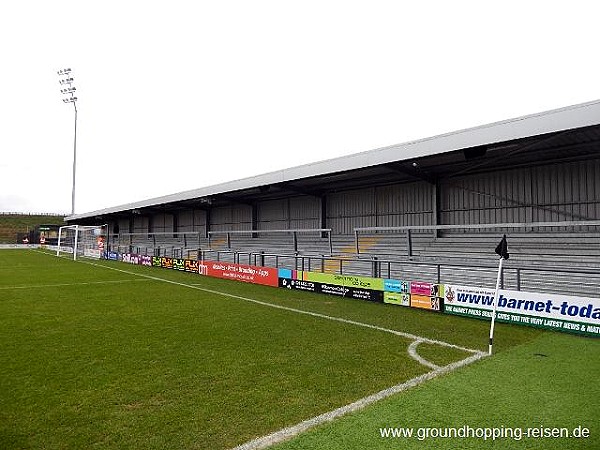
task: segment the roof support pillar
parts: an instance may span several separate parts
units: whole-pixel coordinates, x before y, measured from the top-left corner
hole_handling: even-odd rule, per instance
[[[327,226],[327,199],[326,195],[324,195],[320,197],[321,214],[320,212],[320,228],[323,229],[329,228]],[[325,238],[327,237],[326,232],[322,232],[321,238]]]
[[[251,229],[253,230],[257,230],[258,228],[258,205],[259,204],[255,203],[250,207],[252,208],[251,219],[252,223],[251,224]],[[257,238],[259,234],[255,233],[252,233],[252,238]]]
[[[205,210],[205,236],[203,237],[210,239],[209,231],[211,231],[211,209],[210,207]]]
[[[432,191],[431,189],[432,195],[432,225],[436,226],[441,224],[440,203],[440,184],[437,179],[434,184],[431,185]],[[433,233],[434,240],[439,237],[439,230],[434,228]]]

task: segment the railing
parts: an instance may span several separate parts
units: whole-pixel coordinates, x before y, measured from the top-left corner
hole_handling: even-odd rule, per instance
[[[484,255],[476,260],[469,260],[467,256],[450,260],[417,260],[407,257],[390,258],[361,255],[346,255],[339,257],[327,255],[303,255],[295,253],[281,253],[261,251],[241,251],[206,249],[187,249],[175,246],[151,247],[108,244],[107,249],[121,253],[131,253],[192,259],[230,262],[249,265],[291,269],[295,270],[357,275],[418,281],[434,281],[439,283],[493,286],[497,272],[497,260],[492,249],[488,259]],[[600,290],[600,263],[595,262],[590,266],[580,264],[575,267],[568,267],[552,261],[546,262],[543,258],[538,262],[515,260],[511,258],[505,263],[501,286],[516,290],[527,290],[594,297],[598,297]]]
[[[331,254],[333,246],[332,243],[331,229],[325,228],[319,228],[317,229],[294,229],[272,230],[250,230],[208,231],[208,243],[209,249],[212,249],[212,236],[222,235],[226,235],[227,248],[231,250],[231,236],[234,235],[243,235],[241,234],[249,235],[254,238],[261,234],[292,234],[292,239],[293,249],[296,254],[298,251],[298,233],[305,234],[318,233],[322,237],[327,236],[329,248],[329,254]]]
[[[414,281],[433,281],[437,283],[494,286],[498,269],[497,260],[492,254],[488,262],[480,261],[475,265],[464,262],[434,261],[436,262],[369,258],[349,258],[308,255],[291,255],[261,252],[240,252],[205,250],[198,253],[198,259],[306,271],[359,275],[372,277],[398,279]],[[583,268],[561,267],[541,264],[533,265],[516,263],[508,259],[505,263],[501,283],[501,287],[514,290],[533,289],[544,292],[597,297],[600,290],[600,268]],[[328,269],[335,266],[334,272]]]
[[[355,250],[356,254],[360,254],[360,234],[371,233],[375,233],[395,231],[404,233],[406,239],[407,255],[409,258],[413,256],[413,240],[412,233],[415,231],[432,231],[434,236],[437,237],[437,231],[451,230],[496,229],[500,230],[505,229],[520,229],[525,230],[534,228],[575,227],[600,227],[600,220],[592,220],[590,221],[569,221],[547,222],[511,223],[478,224],[458,225],[439,225],[384,227],[360,227],[354,228]]]
[[[168,232],[136,233],[129,233],[109,234],[108,239],[108,247],[113,250],[123,253],[133,253],[156,254],[165,253],[170,249],[171,253],[178,251],[182,252],[186,249],[190,248],[199,249],[202,241],[201,233],[196,231],[185,231],[181,232],[167,231]],[[173,241],[184,246],[176,245]]]

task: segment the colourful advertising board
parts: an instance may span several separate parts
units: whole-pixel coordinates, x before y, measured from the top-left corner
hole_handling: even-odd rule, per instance
[[[321,292],[317,288],[317,283],[306,281],[294,279],[279,277],[279,287],[283,288],[299,290],[310,292]],[[280,274],[281,276],[281,269]]]
[[[174,258],[173,261],[173,269],[183,271],[185,270],[185,263],[184,259],[176,258]]]
[[[410,306],[412,307],[437,311],[442,312],[443,296],[444,289],[442,285],[423,282],[413,282],[410,283]]]
[[[392,279],[384,279],[384,291],[389,292],[406,293],[410,293],[410,289],[411,283],[407,281],[404,281]]]
[[[123,262],[131,264],[148,266],[152,265],[151,257],[146,255],[142,255],[126,253],[121,255],[120,254],[120,258]]]
[[[199,273],[199,266],[200,262],[196,260],[192,260],[186,259],[185,262],[185,270],[186,272],[195,273]]]
[[[410,293],[392,292],[384,292],[383,299],[384,303],[399,305],[404,306],[410,306]]]
[[[293,289],[343,297],[378,302],[383,302],[383,291],[378,291],[337,285],[325,283],[320,283],[301,280],[291,280],[282,278],[280,281],[280,287],[285,287],[289,289]]]
[[[589,335],[600,336],[600,299],[552,294],[533,293],[520,291],[500,290],[497,308],[496,320],[500,321]],[[445,292],[444,313],[489,319],[492,315],[495,290],[470,286],[452,285],[445,285]]]
[[[117,252],[111,251],[106,251],[104,257],[108,260],[118,261],[119,259],[119,255]]]
[[[209,276],[218,278],[229,279],[256,284],[277,287],[279,284],[278,269],[273,268],[253,266],[238,264],[223,262],[202,261],[199,265],[198,273]]]
[[[173,258],[169,257],[161,257],[160,260],[161,267],[164,268],[172,269],[173,267]]]
[[[357,289],[364,289],[382,291],[384,290],[383,279],[348,275],[343,275],[315,272],[302,272],[302,280],[337,286],[351,287]]]
[[[121,255],[122,261],[126,263],[138,265],[139,263],[140,256],[136,254],[135,254],[126,253]]]

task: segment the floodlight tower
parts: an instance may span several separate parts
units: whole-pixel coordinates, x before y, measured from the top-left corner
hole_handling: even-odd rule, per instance
[[[60,78],[59,83],[62,87],[61,92],[64,95],[63,100],[64,103],[72,103],[74,107],[74,130],[73,153],[72,185],[72,203],[71,214],[75,214],[75,196],[76,174],[76,153],[77,133],[77,105],[76,107],[77,97],[75,96],[76,88],[77,87],[73,86],[74,80],[71,73],[72,71],[71,68],[62,69],[57,72]]]

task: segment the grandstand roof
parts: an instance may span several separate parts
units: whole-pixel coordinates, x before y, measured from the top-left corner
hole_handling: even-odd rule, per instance
[[[229,182],[140,201],[67,217],[66,221],[96,220],[108,215],[130,214],[133,210],[139,212],[193,207],[202,208],[228,203],[247,203],[296,195],[321,195],[342,190],[418,180],[433,182],[438,178],[459,176],[483,171],[570,159],[586,158],[591,154],[598,154],[600,139],[600,100],[525,116],[409,142],[299,166]]]

